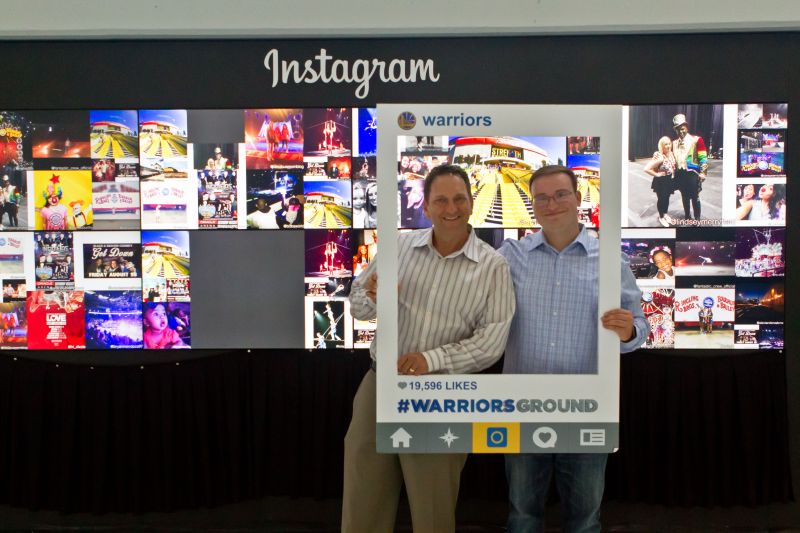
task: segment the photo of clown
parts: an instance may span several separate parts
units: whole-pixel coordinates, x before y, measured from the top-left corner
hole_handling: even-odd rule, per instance
[[[35,210],[33,214],[34,220],[30,221],[36,230],[54,231],[91,229],[93,222],[92,199],[92,179],[90,170],[56,170],[52,171],[34,171],[34,188]]]

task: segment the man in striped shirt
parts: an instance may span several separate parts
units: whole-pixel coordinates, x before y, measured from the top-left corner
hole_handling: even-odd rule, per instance
[[[597,374],[597,340],[599,243],[578,221],[577,210],[581,200],[574,171],[562,166],[552,165],[540,168],[531,176],[530,186],[536,218],[542,230],[519,241],[507,240],[499,250],[508,260],[516,293],[517,307],[505,354],[504,373],[519,374]],[[551,473],[555,472],[556,483],[561,499],[564,530],[571,533],[600,532],[599,512],[604,486],[606,454],[506,454],[506,471],[509,484],[510,513],[507,532],[512,533],[544,531],[544,513]],[[606,311],[602,316],[602,326],[619,335],[621,352],[629,352],[641,346],[649,329],[640,305],[641,295],[625,256],[620,263],[622,308]]]
[[[480,371],[498,360],[504,349],[515,307],[512,283],[506,261],[489,245],[478,239],[468,223],[472,209],[469,179],[463,169],[454,165],[440,165],[429,172],[424,185],[424,213],[432,221],[432,228],[401,234],[399,238],[398,351],[397,371],[407,376],[433,373],[468,373]],[[415,532],[447,533],[455,530],[455,511],[461,471],[467,454],[376,454],[376,377],[373,365],[364,378],[354,400],[352,421],[345,439],[345,456],[342,531],[346,533],[380,533],[393,531],[400,490],[405,480]],[[376,264],[374,260],[353,283],[350,296],[352,314],[356,319],[367,320],[376,317],[375,299],[377,287]],[[376,343],[373,339],[370,352],[374,363]]]

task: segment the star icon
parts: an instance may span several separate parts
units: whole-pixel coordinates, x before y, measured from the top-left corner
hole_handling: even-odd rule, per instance
[[[455,440],[460,438],[452,433],[450,428],[448,428],[448,432],[438,438],[442,439],[447,445],[449,449]]]

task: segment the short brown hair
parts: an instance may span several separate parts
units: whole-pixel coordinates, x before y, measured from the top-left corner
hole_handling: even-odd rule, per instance
[[[447,164],[441,164],[430,170],[424,181],[424,197],[425,201],[428,201],[431,187],[434,180],[438,177],[444,175],[453,175],[459,177],[464,181],[468,195],[471,200],[471,186],[468,175],[463,168],[457,165]]]
[[[577,177],[571,169],[561,165],[547,165],[540,168],[533,173],[529,181],[529,189],[532,189],[534,181],[543,177],[562,173],[567,174],[570,178],[574,191],[577,191]]]

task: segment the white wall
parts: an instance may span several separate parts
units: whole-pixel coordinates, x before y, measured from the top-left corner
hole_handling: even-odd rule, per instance
[[[765,4],[752,0],[393,0],[215,0],[1,0],[0,39],[49,38],[260,37],[403,36],[430,35],[517,35],[578,33],[785,30],[800,30],[800,3],[796,0],[774,0]]]

